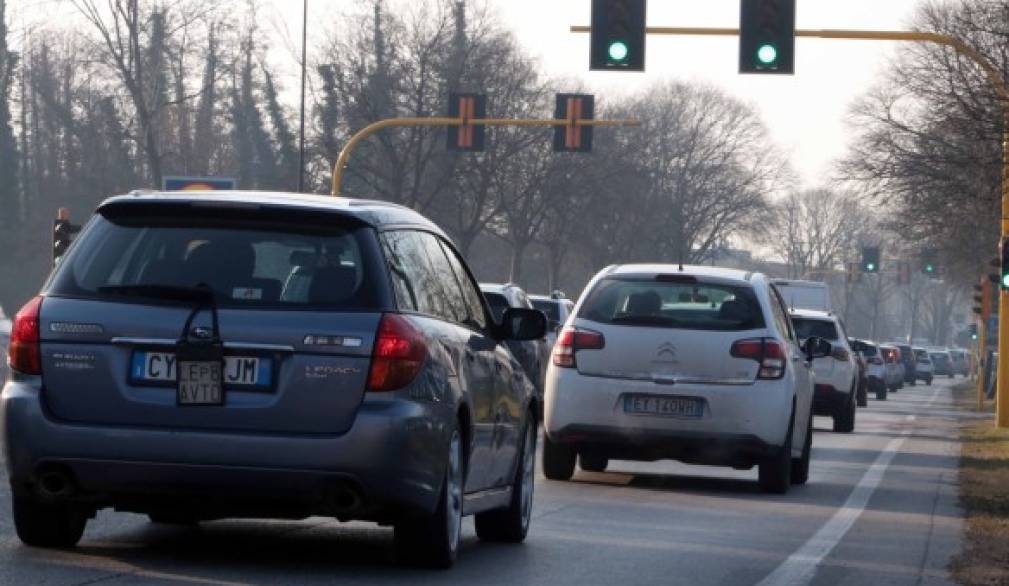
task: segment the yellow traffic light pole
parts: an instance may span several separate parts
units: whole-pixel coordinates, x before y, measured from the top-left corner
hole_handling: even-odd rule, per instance
[[[1009,86],[1001,72],[982,55],[960,39],[944,34],[920,31],[823,30],[795,30],[795,37],[829,39],[919,42],[933,43],[950,47],[974,61],[983,71],[1002,102],[1003,116],[1003,168],[1001,230],[1002,240],[1009,238]],[[1009,426],[1009,290],[1000,290],[999,301],[999,356],[997,382],[997,403],[996,426],[1004,428]],[[741,31],[737,28],[651,27],[646,27],[646,34],[659,35],[714,36],[738,36]],[[591,33],[591,26],[571,26],[571,33]]]
[[[632,127],[641,125],[639,120],[595,120],[579,119],[575,120],[561,119],[504,119],[476,118],[470,119],[446,117],[419,117],[417,118],[396,118],[377,121],[361,129],[352,136],[341,151],[334,166],[332,181],[331,195],[338,196],[342,193],[343,176],[351,154],[361,141],[384,129],[398,127],[415,127],[462,126],[466,125],[532,127],[547,127],[566,126],[571,124],[584,127]]]

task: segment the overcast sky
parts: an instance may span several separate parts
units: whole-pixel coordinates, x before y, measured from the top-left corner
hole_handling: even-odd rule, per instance
[[[548,75],[583,79],[600,98],[637,90],[662,80],[673,78],[710,82],[757,106],[776,140],[789,154],[807,187],[829,182],[833,161],[843,154],[850,133],[844,118],[852,100],[868,88],[894,51],[894,44],[859,41],[797,39],[796,76],[738,76],[738,40],[728,37],[705,38],[649,37],[647,48],[646,73],[588,72],[589,35],[568,33],[570,24],[589,24],[591,0],[484,0],[499,14],[503,24],[514,31],[525,50],[539,60]],[[799,28],[905,29],[918,0],[798,0],[797,17]],[[738,25],[739,0],[649,0],[648,23],[654,26],[707,26],[734,27]],[[301,25],[301,0],[265,0],[276,41],[270,60],[290,67],[285,94],[297,89],[296,60],[291,39],[298,37]],[[358,13],[370,6],[372,0],[309,0],[310,45],[321,43],[332,22],[342,14]],[[20,24],[70,22],[73,8],[64,0],[14,0],[8,3],[8,12],[27,14],[24,20],[10,13],[16,28]],[[410,0],[385,0],[393,8]]]

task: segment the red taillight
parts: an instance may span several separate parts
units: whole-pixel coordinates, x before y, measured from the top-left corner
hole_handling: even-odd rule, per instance
[[[13,321],[8,352],[8,366],[12,369],[25,374],[36,375],[41,374],[40,321],[40,310],[43,298],[39,296],[34,298],[24,305],[16,315]]]
[[[604,348],[605,344],[604,336],[598,332],[568,326],[562,329],[553,349],[552,360],[555,366],[567,368],[572,368],[576,367],[575,354],[578,350],[599,350]]]
[[[835,360],[843,362],[847,362],[850,360],[850,356],[849,352],[845,349],[840,347],[835,347],[832,351],[831,355]]]
[[[779,379],[784,376],[786,359],[785,348],[776,340],[767,338],[756,338],[736,341],[731,348],[730,353],[732,357],[755,360],[760,366],[757,378],[767,380]]]
[[[395,314],[385,314],[382,318],[374,347],[368,382],[368,390],[377,392],[392,391],[402,388],[412,382],[423,366],[427,353],[427,349],[424,337],[405,317]]]

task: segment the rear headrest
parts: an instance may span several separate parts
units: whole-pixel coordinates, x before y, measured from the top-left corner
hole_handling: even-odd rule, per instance
[[[733,299],[723,303],[719,311],[719,319],[745,322],[751,318],[751,310],[749,305],[745,302]]]
[[[653,291],[646,291],[633,294],[629,297],[627,304],[627,312],[631,314],[640,315],[651,315],[661,312],[662,300],[659,294]]]

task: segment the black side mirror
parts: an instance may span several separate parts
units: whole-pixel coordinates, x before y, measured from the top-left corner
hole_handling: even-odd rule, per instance
[[[502,338],[521,341],[536,340],[544,337],[547,330],[547,320],[545,314],[539,310],[524,308],[508,308],[503,316],[500,328]]]
[[[811,362],[817,358],[823,358],[831,355],[833,351],[833,347],[831,343],[824,339],[816,337],[809,337],[804,343],[802,348],[809,362]]]

